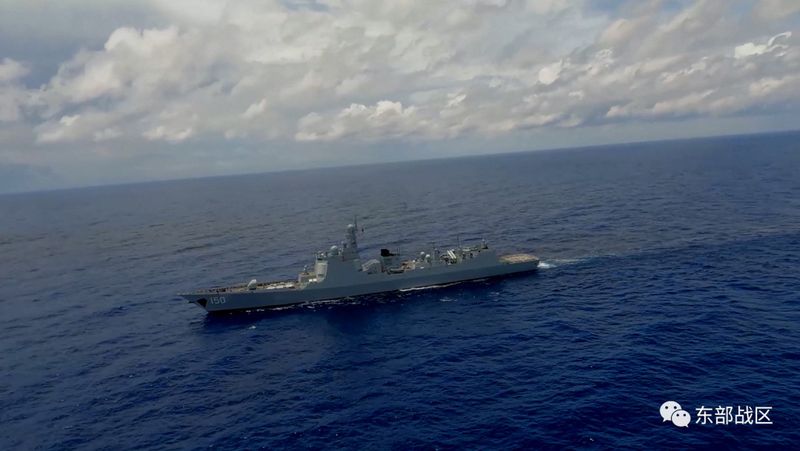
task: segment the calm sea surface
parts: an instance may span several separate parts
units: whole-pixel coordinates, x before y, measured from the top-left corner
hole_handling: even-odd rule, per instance
[[[800,133],[765,136],[711,139],[205,179],[0,196],[0,449],[168,449],[315,448],[376,449],[607,447],[685,448],[691,446],[796,447],[800,440]],[[544,262],[539,274],[273,311],[212,316],[176,297],[174,293],[205,286],[293,276],[321,250],[341,240],[343,227],[357,213],[364,228],[362,255],[375,255],[383,245],[411,254],[434,240],[440,246],[484,238],[501,251],[534,251]],[[771,425],[696,424],[697,408],[770,406]],[[660,404],[674,399],[694,417],[688,429],[661,422]]]

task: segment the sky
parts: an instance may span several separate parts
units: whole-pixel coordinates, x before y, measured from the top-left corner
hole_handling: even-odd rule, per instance
[[[649,140],[797,129],[800,122],[800,0],[462,0],[458,1],[364,0],[74,0],[68,1],[0,0],[0,193],[105,184],[542,149]]]

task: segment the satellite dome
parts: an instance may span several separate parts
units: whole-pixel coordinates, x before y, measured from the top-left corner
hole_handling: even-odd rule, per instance
[[[334,254],[338,253],[339,249],[338,246],[334,245],[332,247],[331,245],[330,251],[333,255]]]

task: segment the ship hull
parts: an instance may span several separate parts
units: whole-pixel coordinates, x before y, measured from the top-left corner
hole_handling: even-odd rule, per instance
[[[398,274],[381,274],[377,276],[368,276],[360,283],[335,286],[320,284],[313,284],[304,289],[275,289],[271,290],[218,292],[213,290],[180,295],[189,301],[197,304],[209,312],[272,308],[297,304],[396,291],[415,288],[453,283],[471,280],[502,276],[537,271],[539,260],[514,263],[499,263],[495,265],[458,269],[446,268],[434,268]]]

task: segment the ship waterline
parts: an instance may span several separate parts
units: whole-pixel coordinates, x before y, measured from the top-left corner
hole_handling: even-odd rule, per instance
[[[340,246],[332,246],[329,251],[317,253],[314,269],[301,272],[296,280],[259,283],[254,279],[248,283],[181,294],[186,299],[202,307],[209,312],[270,308],[319,301],[381,293],[531,272],[538,268],[539,259],[533,255],[524,253],[499,256],[484,242],[474,246],[466,246],[443,250],[434,248],[412,259],[403,259],[383,248],[380,257],[363,263],[359,256],[356,236],[357,226],[352,224],[347,226],[345,239]]]

